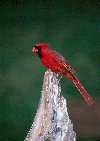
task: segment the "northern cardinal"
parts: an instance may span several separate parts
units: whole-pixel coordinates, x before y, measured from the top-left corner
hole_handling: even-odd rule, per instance
[[[37,43],[32,50],[32,52],[36,52],[37,53],[39,57],[41,62],[42,62],[45,67],[49,69],[53,72],[59,73],[60,75],[68,77],[74,84],[82,95],[88,104],[90,105],[94,102],[93,101],[92,99],[84,88],[75,74],[75,71],[74,70],[64,57],[62,56],[58,53],[50,48],[48,43]]]

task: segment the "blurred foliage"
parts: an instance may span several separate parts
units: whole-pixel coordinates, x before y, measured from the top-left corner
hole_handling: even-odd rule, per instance
[[[1,0],[0,3],[0,67],[0,105],[0,141],[15,141],[13,140],[20,141],[24,139],[31,125],[37,109],[40,97],[42,86],[43,75],[46,70],[42,65],[39,60],[38,56],[31,52],[33,45],[38,42],[49,42],[53,49],[54,49],[61,53],[64,57],[68,59],[71,64],[82,82],[84,86],[90,94],[96,100],[100,91],[98,86],[99,82],[99,44],[100,30],[98,29],[99,25],[98,19],[99,17],[99,9],[98,4],[100,3],[96,0],[95,1],[89,0],[71,0],[53,1],[25,0]],[[68,79],[64,78],[61,81],[62,89],[62,93],[65,97],[70,103],[78,99],[79,102],[85,102],[71,82]],[[94,141],[97,140],[93,138],[89,141]],[[84,141],[90,140],[85,137]]]

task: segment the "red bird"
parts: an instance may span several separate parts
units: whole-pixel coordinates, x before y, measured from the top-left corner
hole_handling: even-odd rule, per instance
[[[41,61],[45,67],[49,69],[53,72],[59,73],[60,75],[65,76],[72,80],[72,81],[82,95],[88,104],[90,105],[94,102],[93,101],[92,99],[84,88],[75,74],[75,71],[74,70],[64,57],[62,56],[58,53],[50,48],[48,43],[37,43],[32,50],[32,52],[36,52],[39,56]]]

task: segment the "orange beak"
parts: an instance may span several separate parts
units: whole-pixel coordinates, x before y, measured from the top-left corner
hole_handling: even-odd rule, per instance
[[[37,51],[39,50],[34,47],[32,50],[32,52],[39,52]]]

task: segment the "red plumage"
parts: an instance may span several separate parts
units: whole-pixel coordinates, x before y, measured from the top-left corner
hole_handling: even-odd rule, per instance
[[[45,67],[49,69],[53,72],[59,73],[60,75],[65,76],[72,80],[72,81],[82,95],[86,101],[87,103],[91,105],[93,102],[92,98],[89,95],[82,85],[77,77],[76,78],[75,72],[73,68],[71,66],[66,60],[65,58],[55,51],[50,48],[48,44],[49,43],[40,43],[36,44],[32,50],[32,52],[36,52],[39,56],[41,61]]]

